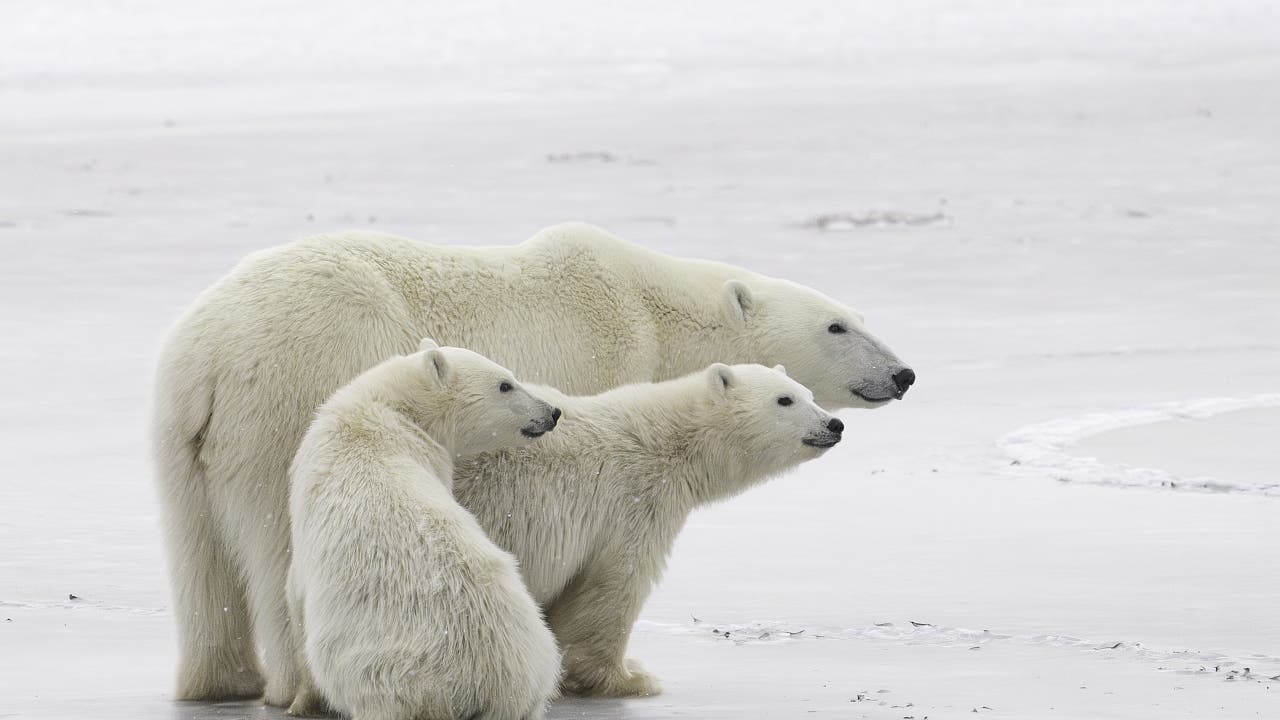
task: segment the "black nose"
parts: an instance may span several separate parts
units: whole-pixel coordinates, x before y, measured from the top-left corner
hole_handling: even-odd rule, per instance
[[[552,413],[552,418],[553,424],[558,421],[562,414],[561,410],[558,408],[553,408]]]
[[[898,396],[901,397],[912,385],[916,379],[916,375],[912,369],[908,368],[904,368],[893,375],[892,378],[898,389]]]
[[[827,430],[837,433],[842,433],[844,426],[841,420],[837,418],[832,418],[827,425]]]

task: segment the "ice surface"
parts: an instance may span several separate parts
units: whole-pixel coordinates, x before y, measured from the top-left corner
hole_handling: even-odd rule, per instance
[[[151,363],[162,332],[186,303],[248,251],[318,231],[370,226],[433,242],[512,243],[553,222],[582,218],[664,251],[725,260],[807,283],[852,303],[921,376],[905,401],[874,412],[846,412],[847,441],[801,471],[693,517],[634,635],[631,651],[665,682],[664,696],[636,701],[557,703],[553,718],[907,718],[1280,718],[1280,624],[1280,499],[1259,490],[1277,466],[1274,406],[1187,419],[1178,412],[1211,398],[1259,399],[1280,393],[1280,144],[1280,9],[1266,1],[1198,2],[651,2],[626,12],[604,3],[200,2],[49,0],[6,7],[0,46],[0,718],[279,717],[252,704],[176,705],[172,702],[173,632],[145,439]],[[1095,484],[1123,466],[1245,489],[1231,494]]]
[[[1145,437],[1156,448],[1156,459],[1179,461],[1189,453],[1199,456],[1209,455],[1208,462],[1219,468],[1224,457],[1231,457],[1230,470],[1234,477],[1228,480],[1205,474],[1187,476],[1156,468],[1106,463],[1090,456],[1073,456],[1067,452],[1080,439],[1118,429],[1181,420],[1202,421],[1224,413],[1239,412],[1243,410],[1280,407],[1280,394],[1272,393],[1240,398],[1212,398],[1190,401],[1162,403],[1144,407],[1064,418],[1038,424],[1007,434],[996,443],[1011,460],[1011,465],[1022,468],[1021,474],[1033,477],[1048,475],[1061,482],[1083,482],[1104,485],[1136,486],[1216,492],[1248,492],[1280,497],[1280,469],[1271,464],[1277,452],[1269,445],[1279,436],[1274,420],[1261,423],[1257,430],[1256,444],[1247,445],[1255,459],[1253,473],[1242,468],[1240,448],[1231,447],[1239,442],[1239,426],[1211,427],[1189,437],[1178,435],[1163,427]],[[1127,446],[1140,446],[1141,438],[1127,437]],[[1123,442],[1112,434],[1110,445]]]

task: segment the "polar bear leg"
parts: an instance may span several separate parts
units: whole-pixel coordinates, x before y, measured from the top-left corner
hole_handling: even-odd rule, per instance
[[[287,584],[287,598],[289,607],[291,627],[293,631],[293,643],[296,656],[295,664],[299,677],[297,692],[286,713],[290,716],[301,717],[315,717],[329,714],[327,705],[317,689],[305,656],[306,643],[304,605],[303,596],[295,581],[295,576],[291,574]]]
[[[548,607],[547,620],[561,647],[564,672],[560,687],[567,694],[598,697],[634,697],[660,694],[661,688],[656,678],[644,672],[637,662],[624,658],[631,630],[652,585],[650,580],[611,568],[597,572],[588,568]]]
[[[161,498],[168,538],[170,578],[173,590],[174,614],[180,637],[179,665],[175,698],[179,700],[217,700],[255,698],[262,694],[263,681],[245,598],[245,589],[224,545],[202,484],[203,478],[183,475],[177,469],[163,468],[176,477],[163,477]],[[178,461],[176,454],[164,460]]]
[[[266,686],[262,696],[265,704],[280,707],[288,707],[297,693],[299,678],[296,663],[297,659],[285,588],[290,569],[289,564],[290,532],[288,518],[261,517],[236,517],[237,537],[241,545],[249,603],[253,618],[255,639],[262,649]],[[258,503],[257,507],[278,507],[279,504]]]
[[[329,715],[330,711],[327,704],[317,690],[309,677],[305,677],[300,683],[295,698],[286,711],[286,715],[293,717],[321,717]]]

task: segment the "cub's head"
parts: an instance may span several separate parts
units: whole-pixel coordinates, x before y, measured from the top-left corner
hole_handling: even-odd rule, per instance
[[[855,311],[809,288],[783,280],[761,278],[748,284],[740,280],[728,280],[723,287],[722,307],[730,328],[740,334],[739,356],[755,362],[785,365],[792,376],[812,390],[818,404],[830,409],[849,407],[877,407],[902,398],[915,379],[915,373],[884,344],[865,329],[862,316]]]
[[[517,382],[510,371],[481,355],[463,348],[440,347],[430,339],[424,339],[420,346],[421,369],[425,374],[427,389],[440,416],[430,423],[435,431],[447,434],[456,455],[469,455],[528,443],[555,428],[561,413],[559,409],[533,395]]]
[[[703,373],[710,394],[713,419],[709,431],[717,446],[762,476],[773,474],[818,456],[841,440],[844,427],[842,422],[825,411],[815,403],[813,394],[804,386],[788,377],[782,365],[771,369],[760,365],[735,365],[713,364]]]

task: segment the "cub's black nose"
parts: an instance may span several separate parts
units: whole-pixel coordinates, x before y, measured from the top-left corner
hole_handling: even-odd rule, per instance
[[[837,418],[832,418],[827,425],[827,430],[837,433],[841,433],[844,428],[842,421]]]
[[[558,421],[562,414],[561,410],[558,408],[553,408],[552,417],[553,423]]]
[[[891,376],[898,390],[899,397],[901,397],[916,380],[916,375],[912,369],[905,368]]]

